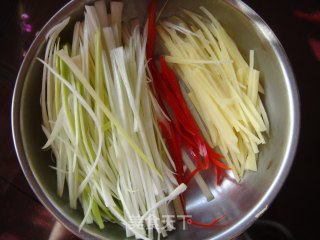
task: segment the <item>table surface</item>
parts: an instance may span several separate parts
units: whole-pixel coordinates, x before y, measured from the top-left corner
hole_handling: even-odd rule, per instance
[[[278,222],[288,229],[296,239],[319,239],[317,232],[317,221],[313,220],[320,215],[319,200],[320,188],[317,184],[320,166],[319,155],[312,150],[319,148],[319,144],[316,137],[319,133],[319,100],[317,96],[317,87],[320,80],[319,68],[320,64],[320,0],[277,0],[261,1],[245,0],[267,23],[273,29],[286,51],[294,71],[300,93],[302,117],[300,141],[293,166],[285,184],[268,211],[263,215],[262,219]],[[31,190],[20,168],[14,149],[11,132],[10,113],[12,94],[16,77],[25,52],[32,41],[36,33],[51,16],[68,1],[64,0],[46,1],[45,5],[41,0],[2,0],[0,11],[0,240],[5,239],[13,240],[20,239],[78,239],[62,227],[41,204]]]

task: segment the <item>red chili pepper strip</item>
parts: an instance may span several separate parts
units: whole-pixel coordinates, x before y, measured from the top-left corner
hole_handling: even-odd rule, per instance
[[[183,183],[183,175],[184,175],[182,158],[181,147],[179,144],[180,143],[179,138],[172,133],[170,125],[169,127],[169,131],[168,129],[163,122],[159,122],[159,125],[164,136],[167,142],[168,147],[171,154],[173,158],[173,160],[176,166],[177,178],[177,180],[179,184]]]
[[[206,143],[205,142],[206,146],[206,147],[210,155],[210,157],[217,159],[222,159],[223,157],[224,156],[220,154],[215,151],[211,151],[212,148]]]
[[[181,91],[178,81],[172,69],[167,64],[164,57],[160,58],[161,71],[158,70],[153,56],[154,48],[156,37],[156,21],[155,16],[156,0],[152,0],[150,8],[148,23],[148,34],[146,54],[148,61],[148,65],[152,79],[153,92],[160,106],[168,117],[172,116],[171,122],[164,119],[158,122],[163,135],[166,140],[168,147],[170,153],[176,166],[177,180],[179,184],[183,182],[188,184],[193,177],[200,171],[208,168],[210,161],[216,167],[217,175],[217,181],[220,181],[224,169],[230,169],[223,164],[218,160],[223,157],[214,151],[206,142],[202,136],[198,127],[189,109]],[[184,174],[182,156],[182,146],[184,146],[192,157],[198,164],[197,168],[193,171],[183,180]],[[186,219],[188,223],[197,226],[210,228],[219,222],[223,216],[214,220],[208,224],[194,221],[190,218]],[[183,207],[184,214],[186,214],[184,197],[180,194],[180,200]],[[168,115],[169,109],[172,114]],[[168,111],[165,106],[169,107]],[[204,163],[200,160],[203,159]]]
[[[209,145],[206,145],[209,150],[209,156],[211,161],[215,167],[216,171],[216,181],[217,185],[220,185],[225,174],[224,170],[231,170],[231,168],[230,168],[218,160],[219,159],[223,156],[214,151],[211,151],[211,149]]]
[[[161,70],[165,76],[164,80],[166,80],[169,85],[172,89],[172,91],[176,97],[179,104],[185,114],[185,115],[190,126],[194,129],[198,129],[197,125],[189,109],[181,91],[178,81],[173,71],[167,64],[164,57],[162,55],[160,58]]]
[[[178,102],[181,103],[181,106],[187,116],[189,111],[189,110],[183,98],[183,96],[177,79],[174,73],[169,67],[166,62],[164,57],[162,56],[161,55],[160,60],[161,72],[163,73],[167,82],[169,88],[172,92],[176,93],[175,96],[176,97]],[[188,121],[192,120],[193,119],[188,119]]]
[[[222,181],[223,177],[224,179],[225,173],[221,168],[216,167],[216,177],[217,185],[220,185]]]
[[[199,167],[194,170],[187,176],[186,177],[184,181],[185,184],[188,184],[191,180],[201,169]]]
[[[217,167],[216,170],[216,181],[217,185],[220,185],[221,183],[222,170],[221,169]]]
[[[170,107],[174,114],[174,117],[179,121],[180,125],[188,125],[192,124],[190,121],[188,116],[183,108],[181,108],[181,104],[178,96],[182,97],[178,94],[174,90],[170,89],[170,83],[169,85],[167,81],[168,77],[169,76],[162,71],[161,70],[162,81],[155,83],[156,87],[162,95],[161,95],[164,100]],[[182,128],[186,133],[192,135],[189,137],[193,138],[196,135],[195,128],[193,125],[192,127],[185,128],[187,127]],[[175,87],[179,87],[178,85]]]
[[[206,145],[206,149],[207,147],[209,157],[213,164],[218,167],[226,170],[231,170],[231,168],[230,168],[221,162],[222,161],[217,160],[222,158],[224,157],[220,154],[219,154],[215,151],[213,151],[211,147],[206,143],[205,143]]]
[[[207,224],[195,221],[194,222],[191,218],[187,218],[187,222],[188,224],[201,227],[210,228],[217,224],[224,216],[224,215],[212,221],[211,223]]]
[[[160,93],[164,93],[164,95],[161,95],[165,101],[170,107],[174,114],[174,117],[179,121],[180,125],[187,124],[185,119],[186,117],[184,113],[180,107],[173,94],[166,89],[163,83],[160,83],[159,86]],[[193,135],[193,136],[195,135],[194,131],[191,131],[194,129],[187,129],[189,134]]]
[[[179,116],[179,120],[183,115],[184,119],[180,120],[181,123],[184,127],[181,129],[185,129],[188,132],[193,134],[189,138],[191,142],[198,141],[198,149],[200,153],[200,148],[202,148],[202,152],[206,149],[204,140],[201,135],[194,119],[183,97],[180,87],[172,69],[168,66],[164,58],[162,56],[160,59],[161,64],[161,68],[163,75],[163,79],[172,87],[174,92],[173,97],[167,98],[170,94],[170,90],[166,92],[164,96],[170,103],[169,105],[171,106],[174,113]],[[207,169],[209,165],[209,159],[207,155],[207,150],[205,155],[203,155],[205,161],[204,165],[200,162],[197,163],[204,169]],[[175,102],[171,102],[173,98],[177,98]],[[176,107],[179,103],[178,108]]]
[[[178,94],[174,95],[166,86],[163,82],[156,83],[159,87],[159,89],[162,94],[162,96],[170,107],[176,118],[179,122],[175,121],[174,120],[174,124],[177,128],[178,132],[187,145],[194,147],[192,148],[197,148],[195,144],[195,139],[200,143],[198,149],[201,145],[205,150],[205,144],[194,121],[189,110],[185,111],[182,110],[179,100],[174,96],[180,96],[180,99],[183,99],[184,104],[185,103],[182,95]],[[203,165],[200,160],[198,157],[198,163],[202,169],[207,169],[209,164],[209,160],[207,155],[204,155],[205,159],[205,164]],[[163,79],[166,79],[165,75],[163,73]],[[192,119],[191,121],[186,121],[186,119]],[[185,133],[182,133],[181,130],[185,130]],[[169,70],[168,66],[165,67]],[[189,128],[190,125],[191,131]],[[190,149],[190,147],[187,148]]]
[[[203,169],[207,169],[205,164],[204,166],[201,160],[200,161],[200,156],[197,155],[196,152],[192,146],[185,144],[186,149],[191,157],[193,158],[191,159],[197,160],[195,161],[199,164],[198,165],[199,168],[205,170]]]
[[[208,150],[203,142],[199,145],[199,148],[201,148],[201,150],[199,149],[200,152],[199,153],[204,159],[204,164],[205,162],[204,168],[205,170],[208,169],[209,165],[209,154]]]
[[[218,160],[222,157],[222,156],[214,151],[206,142],[202,136],[198,127],[190,111],[184,98],[174,71],[169,67],[164,57],[160,57],[160,72],[157,67],[153,55],[156,38],[156,18],[155,14],[156,0],[151,1],[148,23],[147,56],[149,69],[153,79],[152,84],[155,96],[160,106],[171,119],[171,122],[159,122],[160,127],[169,147],[170,153],[173,157],[177,172],[177,179],[179,183],[183,182],[183,173],[184,175],[181,147],[184,146],[193,159],[197,164],[197,170],[192,172],[185,180],[185,182],[189,182],[194,175],[199,171],[208,169],[210,161],[218,169],[217,174],[220,180],[222,170],[230,169]],[[172,113],[169,116],[168,112]]]
[[[167,81],[171,89],[175,93],[174,95],[179,103],[179,105],[182,109],[184,113],[185,119],[188,119],[188,124],[191,129],[194,129],[193,132],[199,133],[199,130],[197,125],[185,101],[176,77],[173,71],[167,64],[163,55],[160,59],[161,67],[164,76],[163,79]],[[200,134],[194,138],[192,138],[193,142],[196,139],[199,143],[199,149],[201,146],[202,150],[206,150],[206,153],[211,152],[212,152],[210,159],[211,158],[216,158],[214,162],[220,162],[216,159],[221,158],[221,155],[218,154],[212,150],[204,140]],[[201,168],[207,169],[209,164],[209,158],[207,154],[202,155],[201,152],[200,155],[201,155],[205,158],[205,165],[202,165]]]
[[[214,158],[210,158],[210,159],[214,165],[221,169],[230,170],[232,169],[228,167],[221,162],[217,160]]]

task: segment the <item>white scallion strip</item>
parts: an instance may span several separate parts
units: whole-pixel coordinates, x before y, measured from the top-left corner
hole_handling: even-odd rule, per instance
[[[140,239],[152,239],[154,230],[160,235],[167,236],[167,232],[173,230],[166,215],[172,214],[172,206],[168,204],[186,190],[186,185],[178,185],[174,172],[175,166],[161,135],[155,120],[158,114],[167,117],[155,102],[149,89],[146,68],[146,54],[147,30],[140,34],[138,26],[126,36],[125,45],[122,40],[122,18],[123,4],[119,2],[110,2],[111,14],[107,15],[105,2],[97,0],[93,6],[85,6],[84,21],[75,23],[71,44],[60,46],[66,40],[58,38],[60,33],[69,22],[65,21],[53,28],[48,37],[48,43],[44,60],[38,59],[43,65],[43,84],[41,96],[41,105],[43,117],[42,128],[47,138],[44,148],[51,147],[56,163],[52,168],[57,173],[57,192],[60,197],[65,190],[64,186],[68,185],[70,207],[75,209],[79,199],[85,216],[79,226],[79,231],[87,224],[95,223],[103,229],[106,221],[118,223],[124,227],[128,236],[134,236]],[[132,218],[140,217],[143,227],[153,222],[153,229],[140,229],[132,223]],[[178,207],[177,212],[182,212],[181,204],[173,204]]]

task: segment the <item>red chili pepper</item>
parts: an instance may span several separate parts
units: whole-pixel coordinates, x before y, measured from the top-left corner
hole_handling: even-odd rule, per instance
[[[186,141],[190,145],[194,145],[189,142],[194,142],[194,141],[198,142],[199,154],[203,156],[205,161],[204,166],[199,160],[198,163],[202,169],[207,169],[209,164],[209,158],[207,154],[207,150],[205,144],[205,142],[201,135],[194,119],[183,97],[180,87],[172,69],[168,66],[164,58],[162,57],[160,58],[161,68],[161,73],[163,73],[163,78],[168,84],[171,88],[171,91],[174,91],[174,95],[169,97],[168,95],[170,95],[169,90],[165,91],[168,93],[165,96],[170,103],[169,105],[174,108],[173,111],[179,118],[180,122],[185,126],[189,126],[187,127],[181,128],[192,134],[191,138],[185,135],[183,135]],[[175,96],[176,103],[171,101],[175,98],[172,96]],[[182,115],[184,118],[181,120]],[[177,103],[179,104],[177,109]],[[199,149],[202,148],[202,151]],[[205,151],[205,154],[202,152]]]
[[[216,168],[217,182],[220,182],[224,170],[230,169],[218,160],[224,157],[213,150],[204,139],[197,124],[192,115],[184,98],[177,78],[173,70],[168,65],[164,57],[160,57],[160,72],[153,56],[156,37],[156,20],[155,15],[156,1],[152,0],[150,8],[148,23],[148,31],[146,55],[148,59],[148,66],[152,78],[151,85],[154,94],[160,106],[171,121],[162,118],[159,122],[159,126],[168,146],[168,149],[176,166],[177,180],[179,184],[183,183],[188,184],[191,180],[198,172],[209,168],[210,163]],[[182,153],[182,148],[185,148],[188,153],[197,165],[196,169],[192,171],[189,175],[184,176]],[[207,224],[188,219],[188,223],[196,226],[207,227],[211,227],[217,223],[222,217],[220,217]],[[184,213],[186,212],[185,207],[185,198],[180,194],[180,200],[182,204]]]
[[[211,149],[211,148],[203,139],[200,134],[192,134],[195,139],[190,139],[187,135],[181,132],[181,129],[187,129],[180,127],[179,123],[175,121],[174,126],[175,124],[176,128],[184,141],[184,144],[187,148],[190,155],[197,161],[198,165],[197,171],[195,171],[189,175],[185,178],[185,183],[188,183],[195,174],[201,169],[207,169],[209,165],[209,159],[217,168],[217,181],[220,185],[222,175],[222,171],[220,168],[227,170],[231,170],[217,159],[223,157]],[[173,89],[170,91],[164,83],[160,83],[160,87],[162,94],[172,109],[180,124],[184,123],[186,118],[190,119],[188,123],[189,127],[187,132],[195,132],[195,130],[190,130],[190,128],[197,128],[197,127],[187,107],[186,107],[186,111],[182,112],[179,110],[179,106],[186,106],[184,99],[182,97],[182,93],[178,87],[176,78],[175,80],[170,79],[171,86],[175,86],[175,90],[177,94],[173,95],[171,92]],[[196,147],[195,140],[196,138],[198,142],[198,152],[205,160],[204,165],[198,156],[195,152]],[[167,65],[164,58],[160,58],[162,69],[171,70]],[[168,78],[169,74],[163,74],[163,79]],[[178,106],[174,99],[178,100],[180,105]],[[197,133],[200,130],[196,129]],[[181,95],[181,98],[177,97]],[[202,149],[200,152],[200,147]],[[205,151],[205,154],[202,152]]]
[[[194,170],[188,175],[186,177],[184,181],[185,184],[188,184],[191,180],[201,169],[199,167]]]
[[[184,173],[183,166],[181,148],[180,144],[180,139],[176,135],[172,133],[172,126],[170,126],[169,124],[168,129],[163,122],[159,122],[159,125],[164,136],[167,142],[168,147],[171,154],[173,158],[173,160],[176,166],[177,178],[179,184],[183,183],[183,177]]]
[[[205,170],[208,169],[209,165],[209,163],[206,159],[204,163],[201,160],[201,158],[191,146],[187,146],[187,148],[186,148],[190,156],[197,162],[198,166],[201,170]]]
[[[201,227],[210,228],[217,224],[224,216],[224,215],[212,221],[211,223],[207,224],[195,221],[194,222],[191,218],[187,218],[187,222],[188,224]]]
[[[182,93],[177,79],[173,71],[167,64],[164,57],[162,56],[160,57],[161,71],[165,76],[164,80],[166,80],[168,84],[175,96],[180,105],[180,106],[185,114],[188,122],[192,127],[193,128],[197,129],[197,124],[196,124],[184,98]]]
[[[188,123],[189,127],[196,130],[191,131],[194,132],[199,132],[198,128],[190,112],[184,99],[177,80],[175,76],[173,71],[168,66],[163,56],[160,58],[161,68],[161,69],[164,74],[164,79],[167,80],[172,91],[176,92],[175,93],[176,98],[179,103],[179,105],[183,110],[185,118],[188,119]],[[228,168],[216,159],[222,158],[220,157],[222,156],[213,151],[203,139],[202,137],[196,137],[200,143],[198,148],[202,147],[203,151],[205,148],[207,151],[212,153],[210,157],[211,158],[212,158],[214,164],[218,163],[218,166],[224,168],[224,169]],[[207,155],[203,156],[205,159],[206,168],[207,168],[209,163],[209,159]],[[204,149],[203,144],[207,145]],[[188,127],[189,133],[190,131]],[[200,153],[200,148],[199,151]]]
[[[225,173],[224,170],[223,172],[221,168],[217,167],[216,168],[216,179],[217,185],[220,185],[225,174]]]

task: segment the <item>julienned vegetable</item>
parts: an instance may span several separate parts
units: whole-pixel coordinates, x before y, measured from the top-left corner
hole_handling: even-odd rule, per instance
[[[214,197],[198,172],[208,169],[211,162],[217,170],[217,181],[220,182],[220,172],[228,168],[224,164],[219,161],[220,155],[215,152],[207,143],[202,136],[182,94],[179,84],[173,71],[167,64],[163,57],[160,58],[160,71],[156,64],[156,60],[153,54],[156,35],[155,1],[152,1],[148,21],[148,30],[147,53],[149,72],[153,92],[158,103],[155,108],[159,107],[163,110],[158,112],[158,121],[176,166],[177,177],[178,183],[183,183],[188,184],[190,180],[194,177],[200,188],[209,202]],[[184,170],[184,163],[190,173],[187,175]],[[184,201],[182,196],[180,196],[182,204]],[[190,156],[196,165],[196,167],[190,159]]]
[[[103,228],[105,220],[123,225],[128,236],[145,239],[152,238],[154,228],[161,236],[166,236],[168,231],[172,230],[171,222],[165,216],[174,214],[172,207],[167,204],[186,190],[186,185],[182,183],[178,185],[174,173],[175,166],[160,134],[160,130],[153,114],[152,96],[147,85],[146,64],[146,31],[141,35],[138,26],[127,36],[126,45],[122,45],[121,22],[122,3],[111,2],[111,15],[107,15],[105,3],[99,0],[94,6],[86,6],[84,21],[75,23],[72,44],[65,43],[59,36],[68,23],[69,19],[54,27],[47,36],[47,45],[44,60],[38,59],[44,64],[41,102],[43,121],[43,130],[48,139],[44,148],[51,147],[55,157],[56,165],[51,167],[57,172],[57,192],[61,197],[67,184],[71,208],[76,208],[79,199],[84,212],[84,218],[79,228],[81,229],[85,224],[94,222]],[[141,224],[149,228],[140,228]],[[179,206],[179,201],[174,205]]]
[[[254,51],[250,50],[249,65],[243,58],[236,45],[221,25],[207,9],[201,6],[202,16],[187,10],[182,10],[181,17],[173,17],[160,23],[157,29],[164,47],[168,54],[165,59],[174,68],[182,82],[181,86],[186,99],[190,98],[189,107],[197,109],[193,113],[204,136],[211,147],[216,147],[222,154],[236,179],[240,181],[246,169],[257,171],[257,165],[258,145],[266,143],[263,132],[269,133],[269,124],[267,115],[261,100],[259,92],[264,93],[263,89],[259,82],[259,72],[254,67]]]
[[[95,223],[102,229],[105,221],[121,224],[126,230],[127,237],[133,236],[143,239],[153,239],[153,229],[163,236],[173,229],[169,215],[186,213],[183,194],[192,178],[196,181],[209,202],[213,196],[207,184],[201,176],[200,171],[210,170],[216,175],[217,183],[221,182],[225,170],[232,170],[237,181],[242,177],[245,169],[256,170],[256,156],[259,144],[264,142],[262,132],[268,131],[268,120],[258,92],[263,90],[259,83],[259,72],[253,68],[254,56],[251,51],[249,66],[244,60],[231,39],[221,26],[207,10],[202,8],[208,20],[188,11],[183,11],[190,19],[186,21],[175,17],[156,26],[155,1],[152,0],[148,21],[142,34],[138,24],[130,30],[122,21],[123,3],[111,2],[109,15],[104,0],[94,2],[94,6],[85,6],[84,21],[75,23],[72,42],[67,44],[59,35],[69,23],[67,19],[51,29],[47,36],[47,46],[44,59],[38,59],[44,64],[41,99],[43,124],[42,128],[48,139],[43,148],[51,148],[57,165],[51,166],[57,173],[57,193],[61,197],[67,184],[71,209],[75,209],[80,201],[85,216],[78,229],[89,223]],[[157,30],[169,55],[160,58],[158,63],[153,53],[156,42]],[[223,216],[208,223],[199,222],[187,217],[187,223],[202,227],[213,227]],[[172,65],[181,79],[180,83],[168,62]],[[229,167],[220,161],[226,159]],[[223,155],[214,151],[215,146]],[[172,200],[174,207],[168,205]]]

